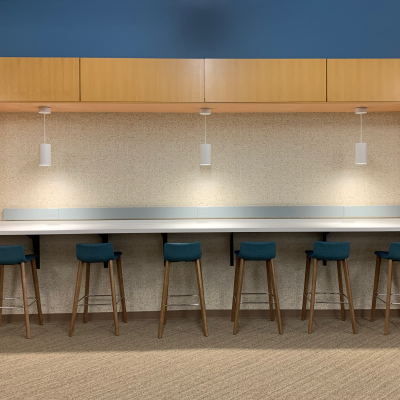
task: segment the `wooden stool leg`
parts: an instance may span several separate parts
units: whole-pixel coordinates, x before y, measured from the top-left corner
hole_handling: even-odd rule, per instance
[[[79,297],[82,278],[83,273],[84,263],[80,261],[79,260],[77,278],[75,291],[74,298],[72,314],[71,321],[69,336],[71,337],[73,336],[76,320],[77,312]]]
[[[274,299],[273,295],[273,291],[271,279],[270,264],[268,260],[266,262],[267,279],[268,287],[269,299],[270,319],[272,321],[274,321],[274,308],[273,299]],[[275,306],[276,308],[276,303]]]
[[[197,276],[198,288],[200,300],[201,310],[202,319],[204,336],[208,337],[208,329],[207,324],[206,309],[204,295],[203,281],[202,276],[201,263],[199,259],[195,261],[196,272]]]
[[[271,277],[272,279],[273,292],[277,317],[278,328],[279,334],[283,334],[281,317],[280,310],[278,292],[277,288],[275,271],[274,266],[273,259],[269,260]]]
[[[166,325],[167,319],[167,313],[168,311],[167,307],[165,307],[164,320],[163,324]],[[166,297],[166,305],[168,302],[168,295],[169,285],[167,286]]]
[[[86,271],[85,288],[85,292],[84,309],[83,322],[86,323],[88,322],[88,309],[89,297],[90,277],[90,263],[86,263]]]
[[[37,307],[39,323],[41,325],[43,325],[43,317],[42,312],[40,295],[38,279],[37,272],[36,264],[36,260],[34,258],[31,262],[33,280]]]
[[[239,271],[239,259],[236,255],[235,274],[233,292],[232,306],[231,315],[231,321],[234,321],[235,310],[236,306],[236,298],[235,298],[237,291],[237,286]]]
[[[236,335],[238,331],[238,325],[240,306],[243,280],[244,270],[244,266],[245,262],[244,259],[240,259],[240,263],[238,280],[236,298],[236,305],[235,310],[234,323],[233,334]]]
[[[356,334],[357,330],[355,316],[353,302],[351,287],[349,273],[348,267],[347,260],[343,260],[343,267],[348,298],[350,313],[352,325],[353,333]]]
[[[389,330],[389,323],[391,296],[392,276],[393,264],[393,260],[389,260],[388,278],[387,283],[387,291],[386,304],[385,321],[384,330],[384,334],[387,335]]]
[[[110,281],[111,291],[112,304],[114,317],[115,331],[115,335],[119,337],[119,328],[118,315],[116,298],[115,283],[113,269],[113,262],[111,259],[108,264],[109,266]]]
[[[25,318],[26,330],[26,336],[29,340],[30,336],[29,313],[28,305],[26,280],[25,271],[25,263],[20,263],[21,271],[22,290],[23,296],[23,302]]]
[[[374,321],[376,306],[376,302],[377,298],[376,296],[378,293],[379,278],[380,274],[381,261],[381,257],[377,256],[376,259],[376,265],[374,283],[372,300],[371,315],[370,319],[372,323]]]
[[[342,293],[344,293],[343,290],[342,272],[341,269],[341,261],[337,261],[338,280],[339,284],[340,299],[341,305],[341,317],[342,321],[345,321],[346,319],[344,303],[344,299],[345,299]]]
[[[309,283],[310,267],[311,259],[307,254],[306,259],[306,264],[305,277],[303,293],[303,300],[302,309],[301,320],[305,320],[306,316],[307,306],[307,297],[306,297],[308,293]]]
[[[121,298],[122,312],[122,319],[124,323],[127,323],[127,318],[126,303],[124,291],[123,276],[122,272],[121,257],[120,257],[116,260],[119,283],[119,289]]]
[[[314,258],[313,272],[312,279],[311,298],[309,320],[308,333],[310,334],[312,333],[313,317],[315,302],[315,294],[316,288],[317,272],[318,260]]]
[[[161,308],[159,324],[158,338],[162,338],[164,325],[165,316],[167,304],[167,298],[169,279],[170,266],[170,262],[169,261],[165,261],[164,279],[163,286],[163,291],[162,295]]]
[[[4,265],[0,265],[0,327],[2,323],[2,312],[3,300],[2,301],[3,295],[4,277]]]

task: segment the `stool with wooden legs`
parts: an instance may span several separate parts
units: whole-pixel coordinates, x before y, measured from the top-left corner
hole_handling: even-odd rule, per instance
[[[160,318],[159,325],[158,338],[162,338],[164,325],[166,324],[166,312],[168,306],[191,306],[200,305],[203,325],[203,330],[204,336],[208,337],[208,332],[206,314],[206,309],[205,305],[203,283],[201,265],[201,247],[199,242],[192,243],[166,243],[164,246],[164,259],[165,263],[164,278]],[[171,262],[194,262],[196,270],[199,295],[168,295],[169,275]],[[199,297],[200,303],[180,304],[168,304],[168,299],[173,297]]]
[[[276,255],[276,242],[242,242],[239,251],[235,251],[236,257],[236,263],[232,305],[231,320],[234,321],[234,325],[233,334],[236,335],[238,330],[238,322],[239,318],[240,304],[269,304],[271,321],[274,321],[274,305],[275,303],[275,308],[279,334],[283,334],[276,280],[273,260]],[[267,293],[242,293],[242,287],[244,271],[245,261],[266,261],[266,266],[268,290]],[[268,295],[269,301],[267,302],[257,302],[241,301],[242,295]]]
[[[346,320],[344,304],[345,304],[344,298],[347,297],[349,307],[353,332],[355,335],[357,332],[350,281],[347,259],[350,253],[350,242],[320,242],[318,241],[314,243],[314,251],[306,250],[306,266],[304,288],[304,293],[301,320],[305,320],[306,314],[307,300],[310,300],[310,308],[308,333],[312,333],[313,316],[315,303],[328,303],[341,305],[341,320]],[[339,293],[316,292],[317,269],[319,260],[336,261],[337,265],[339,287]],[[324,301],[315,301],[316,294],[340,294],[340,302]],[[313,269],[312,280],[311,299],[307,296],[311,293],[308,292],[311,260],[313,259]],[[347,296],[343,293],[342,272],[341,265],[343,265],[343,269],[347,292]]]
[[[35,259],[37,255],[25,255],[24,249],[24,245],[17,245],[15,246],[0,246],[0,326],[2,321],[2,309],[22,308],[24,310],[26,329],[26,336],[29,340],[30,336],[29,312],[28,307],[36,302],[38,314],[39,324],[43,326],[43,320],[40,297],[39,286]],[[22,294],[23,306],[3,306],[3,300],[21,299],[18,297],[3,297],[4,275],[4,265],[17,265],[20,264],[22,287]],[[29,262],[31,263],[34,287],[35,293],[35,297],[28,297],[27,291],[25,271],[25,264]],[[33,300],[29,305],[28,300]]]
[[[69,336],[73,336],[77,314],[78,306],[84,306],[83,322],[86,323],[88,320],[88,306],[93,305],[112,305],[114,317],[115,331],[115,335],[119,337],[119,330],[117,305],[120,301],[122,305],[122,318],[123,322],[127,323],[127,316],[122,273],[121,258],[122,252],[113,252],[113,245],[110,243],[104,243],[100,244],[76,244],[76,252],[79,262],[72,314]],[[110,276],[111,295],[89,295],[90,267],[91,263],[104,263],[107,262]],[[116,296],[114,275],[113,270],[113,261],[116,260],[120,294],[118,302]],[[111,303],[99,304],[95,303],[89,304],[89,297],[111,297]],[[83,271],[86,262],[86,272],[85,295],[79,299]],[[84,303],[79,305],[79,302],[84,299]]]
[[[384,334],[387,336],[389,329],[390,304],[396,305],[400,304],[400,303],[391,303],[391,296],[399,296],[400,294],[395,294],[391,293],[392,280],[393,262],[396,261],[400,261],[400,243],[391,243],[389,250],[389,252],[377,251],[375,252],[376,256],[376,261],[375,278],[374,282],[372,303],[371,314],[371,322],[374,321],[376,305],[376,300],[377,298],[386,304],[385,321],[384,330]],[[378,288],[380,271],[381,263],[382,258],[388,260],[388,269],[387,290],[387,294],[378,294]],[[384,300],[378,296],[385,296],[387,300]]]

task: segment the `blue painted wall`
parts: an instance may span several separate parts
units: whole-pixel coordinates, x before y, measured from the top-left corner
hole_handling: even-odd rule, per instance
[[[143,57],[166,58],[400,58],[400,0],[139,0],[0,0],[0,56],[87,57]]]

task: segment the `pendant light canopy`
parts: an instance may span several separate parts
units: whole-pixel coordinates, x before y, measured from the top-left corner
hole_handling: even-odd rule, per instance
[[[41,106],[40,108],[39,106],[39,113],[44,115],[44,143],[40,144],[40,161],[39,166],[51,166],[51,144],[46,144],[46,133],[45,126],[46,128],[45,117],[46,115],[51,113],[51,111],[50,107]]]
[[[355,146],[355,163],[359,165],[363,165],[367,164],[367,144],[363,143],[362,134],[362,115],[367,113],[367,108],[365,107],[359,107],[355,109],[355,114],[361,115],[360,116],[361,120],[360,121],[360,143],[356,143]]]
[[[201,147],[201,160],[200,165],[203,166],[207,166],[211,165],[211,144],[207,144],[206,136],[207,130],[206,120],[207,116],[211,114],[211,109],[207,108],[204,108],[200,109],[200,115],[204,115],[205,117],[205,143],[200,145]]]

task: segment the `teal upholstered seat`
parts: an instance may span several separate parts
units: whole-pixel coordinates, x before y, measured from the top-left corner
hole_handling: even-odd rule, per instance
[[[261,261],[273,259],[276,257],[276,242],[242,242],[240,246],[240,251],[235,251],[236,257],[246,260],[256,260]]]
[[[389,252],[380,251],[376,251],[375,254],[380,257],[384,259],[390,259],[389,254]]]
[[[323,260],[338,261],[348,259],[350,254],[350,242],[325,242],[317,241],[314,243],[314,247],[313,251],[307,249],[306,253],[310,258],[314,258],[318,260]]]
[[[378,256],[385,259],[390,259],[396,261],[400,261],[400,243],[393,242],[390,246],[389,252],[377,251],[374,253]]]
[[[30,262],[32,260],[38,256],[34,255],[25,255],[24,246],[22,245],[16,245],[14,246],[0,246],[0,265],[12,265]]]
[[[177,262],[186,261],[184,262],[194,261],[201,258],[201,247],[200,242],[195,242],[191,243],[164,243],[164,261]]]
[[[114,252],[112,243],[103,243],[99,244],[76,244],[76,253],[78,260],[83,262],[90,263],[97,263],[106,262],[118,259],[122,254],[122,252]]]

